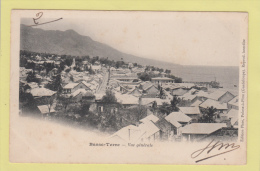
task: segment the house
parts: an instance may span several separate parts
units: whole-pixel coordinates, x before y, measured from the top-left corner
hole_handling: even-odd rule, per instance
[[[157,123],[155,122],[159,121],[159,118],[156,116],[152,114],[149,115],[139,121],[143,123],[150,121],[154,122],[152,123]]]
[[[203,141],[208,140],[212,141],[214,139],[216,141],[221,141],[221,142],[225,141],[232,142],[237,141],[238,135],[238,128],[230,127],[224,127],[222,128],[217,130],[207,135],[201,139],[199,140]]]
[[[178,135],[180,134],[179,129],[180,128],[185,125],[190,123],[190,122],[192,119],[183,113],[181,112],[173,112],[171,113],[167,116],[165,118],[168,122],[172,124],[173,128],[173,133],[174,135]]]
[[[197,96],[189,93],[187,93],[181,96],[179,96],[182,100],[189,101],[187,102],[192,103],[196,100]]]
[[[192,121],[190,122],[198,122],[198,120],[201,114],[199,107],[179,107],[179,110],[183,113],[190,117],[191,119],[192,117]]]
[[[97,64],[91,66],[91,67],[94,72],[97,73],[102,70],[102,66],[100,65],[95,65]]]
[[[238,128],[238,119],[239,111],[235,109],[231,109],[227,114],[220,114],[220,119],[221,117],[222,122],[224,122],[231,125],[229,126],[231,127]]]
[[[146,106],[153,107],[151,106],[155,103],[153,102],[156,102],[156,105],[159,106],[163,105],[163,103],[167,103],[170,104],[170,100],[168,99],[153,98],[141,98],[141,104]]]
[[[40,87],[42,88],[37,88],[31,89],[30,93],[31,93],[35,100],[38,105],[48,105],[48,103],[51,103],[55,98],[55,96],[56,92],[45,88]]]
[[[48,75],[51,77],[52,77],[58,74],[58,69],[56,68],[54,68],[50,71],[49,71]]]
[[[160,129],[151,121],[148,120],[143,123],[142,122],[139,126],[129,125],[121,129],[109,137],[110,140],[123,143],[128,142],[141,142],[145,141],[152,142],[160,140]]]
[[[117,100],[117,102],[121,103],[125,109],[126,108],[132,106],[138,105],[140,104],[140,100],[139,98],[132,95],[127,94],[123,94],[116,92],[115,91],[115,96]]]
[[[234,95],[228,91],[216,90],[218,91],[214,91],[214,92],[209,94],[208,97],[210,99],[212,99],[218,101],[222,103],[226,103],[228,102],[236,96]]]
[[[159,94],[159,92],[158,88],[154,85],[149,85],[151,86],[145,86],[143,89],[143,93],[147,95],[151,95],[155,97]]]
[[[225,123],[191,123],[193,124],[189,124],[181,128],[180,127],[180,132],[182,136],[182,140],[183,139],[187,141],[197,141],[202,139],[208,135],[216,131],[225,127],[227,127]]]
[[[118,143],[135,142],[140,141],[141,138],[144,133],[142,130],[140,130],[137,126],[131,125],[127,125],[129,126],[124,127],[116,132],[117,133],[112,134],[109,138],[109,139]]]
[[[199,107],[199,106],[203,101],[202,102],[199,98],[195,100],[190,106],[191,107]]]
[[[229,110],[233,109],[238,110],[239,110],[239,97],[237,96],[231,100],[227,103],[228,109]]]
[[[129,92],[132,88],[128,86],[125,86],[119,85],[119,91],[123,94],[128,93],[128,90]]]
[[[167,83],[174,83],[174,79],[173,79],[166,77],[154,77],[156,78],[152,78],[151,81],[153,83],[160,83],[158,84]]]
[[[188,92],[188,90],[187,89],[179,88],[173,88],[175,89],[171,89],[171,94],[174,96],[182,96]]]
[[[162,141],[167,140],[165,141],[170,140],[171,136],[172,137],[174,129],[171,123],[170,123],[164,118],[160,118],[156,123],[155,121],[155,125],[160,129],[160,138]]]
[[[79,89],[91,90],[88,86],[88,85],[85,81],[81,81],[83,82],[75,83],[72,82],[67,84],[63,87],[63,93],[66,94],[70,94],[74,92]]]
[[[226,113],[228,108],[227,107],[227,103],[222,103],[218,101],[210,99],[205,100],[207,101],[202,102],[199,106],[199,107],[204,109],[209,108],[212,106],[212,107],[216,108],[219,113]]]
[[[143,132],[144,132],[144,133],[141,138],[141,141],[145,141],[152,142],[159,141],[160,139],[160,129],[155,125],[153,121],[146,119],[146,121],[145,121],[138,126],[139,129]]]
[[[143,96],[142,95],[142,94],[141,90],[136,87],[132,88],[129,92],[129,94],[133,95],[137,97]]]
[[[41,106],[37,106],[37,107],[42,115],[45,116],[47,116],[49,114],[54,114],[56,112],[54,108],[52,107],[54,106],[44,105],[39,105]]]
[[[91,92],[93,91],[83,89],[79,89],[70,94],[66,94],[72,97],[72,101],[74,102],[78,102],[82,100],[90,102],[95,102],[95,95]]]

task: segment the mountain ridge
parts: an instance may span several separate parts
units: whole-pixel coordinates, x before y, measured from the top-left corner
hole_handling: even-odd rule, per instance
[[[95,56],[103,57],[107,57],[111,60],[119,61],[122,57],[124,61],[135,63],[133,62],[143,65],[151,65],[162,68],[167,69],[171,68],[175,66],[182,66],[177,64],[157,60],[140,57],[125,53],[118,50],[108,45],[94,40],[88,36],[81,35],[74,30],[70,29],[65,31],[55,30],[45,30],[38,28],[34,28],[26,26],[21,23],[20,32],[21,37],[20,40],[20,50],[25,50],[37,52],[42,53],[52,53],[60,55],[64,55],[83,56],[88,55],[92,57]]]

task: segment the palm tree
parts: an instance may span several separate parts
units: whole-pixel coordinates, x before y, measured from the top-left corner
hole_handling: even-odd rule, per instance
[[[207,109],[206,109],[204,114],[203,117],[202,121],[208,123],[213,123],[214,121],[214,115],[216,114],[217,110],[217,109],[212,106],[211,107],[207,107]]]

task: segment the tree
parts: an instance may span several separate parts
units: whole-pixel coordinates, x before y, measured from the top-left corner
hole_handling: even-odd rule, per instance
[[[157,102],[155,100],[152,105],[153,112],[154,111],[157,109]]]
[[[148,73],[144,72],[143,73],[139,73],[138,75],[139,79],[141,79],[143,81],[150,81],[151,79],[151,77]]]
[[[175,83],[182,83],[182,78],[178,77],[175,78]]]
[[[159,112],[163,114],[167,114],[167,115],[171,113],[171,106],[167,103],[163,102],[163,103],[159,108]]]
[[[81,116],[84,116],[88,114],[89,112],[90,107],[90,103],[84,103],[82,102],[80,113]]]
[[[66,97],[64,95],[60,95],[58,98],[59,102],[61,103],[65,110],[65,114],[67,112],[67,108],[72,102],[72,96]]]
[[[103,102],[110,103],[116,103],[117,101],[117,100],[114,93],[113,94],[112,90],[106,90],[106,94],[103,96],[101,101]]]
[[[203,112],[203,116],[200,118],[199,122],[206,123],[214,123],[214,117],[217,111],[217,109],[212,106],[211,107],[207,107]]]
[[[60,93],[62,88],[61,84],[62,82],[61,75],[59,74],[53,77],[54,78],[52,82],[46,85],[46,87],[54,91],[58,91]]]
[[[165,95],[165,94],[162,87],[160,86],[159,85],[160,94],[159,92],[159,97],[162,99]]]
[[[171,72],[171,70],[166,69],[165,72],[166,74],[170,74]]]
[[[147,116],[147,108],[146,107],[142,105],[138,105],[137,107],[132,109],[132,111],[134,118],[133,120],[137,122]]]
[[[36,76],[35,72],[33,71],[31,72],[29,72],[27,76],[26,80],[28,83],[31,82],[35,82],[39,83],[39,80]]]
[[[176,106],[178,105],[180,101],[177,97],[178,96],[173,96],[173,99],[171,101],[171,110],[174,111],[179,111],[179,108]]]
[[[48,114],[50,115],[53,104],[55,99],[55,95],[51,95],[53,96],[44,96],[40,99],[38,100],[40,100],[40,104],[43,104],[47,106],[48,108]]]

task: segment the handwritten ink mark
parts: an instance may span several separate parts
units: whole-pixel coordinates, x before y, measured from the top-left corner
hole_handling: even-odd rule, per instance
[[[38,18],[33,18],[33,20],[36,25],[40,23],[36,22],[36,20],[40,19],[42,17],[43,13],[44,12],[40,12],[36,14],[36,17]]]
[[[196,158],[200,156],[205,150],[207,153],[208,154],[213,150],[217,148],[218,149],[218,150],[225,149],[231,148],[231,150],[225,151],[211,156],[200,159],[194,162],[196,162],[197,163],[214,157],[225,154],[226,153],[236,150],[241,147],[239,146],[241,145],[235,145],[235,143],[229,144],[230,143],[224,144],[219,142],[221,141],[217,141],[214,145],[210,145],[214,142],[214,138],[205,148],[200,149],[196,151],[191,154],[191,158]],[[220,147],[218,148],[216,147]],[[207,150],[209,151],[206,151]]]
[[[36,14],[36,18],[33,18],[34,25],[26,25],[29,26],[36,26],[50,23],[58,21],[64,18],[59,18],[55,20],[50,21],[42,23],[40,23],[36,20],[38,20],[43,16],[43,12],[40,12]]]

